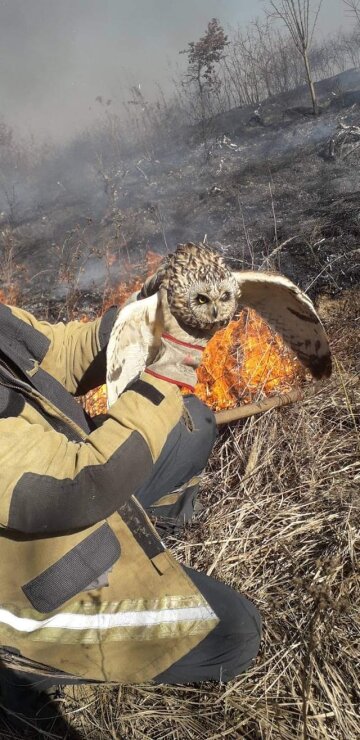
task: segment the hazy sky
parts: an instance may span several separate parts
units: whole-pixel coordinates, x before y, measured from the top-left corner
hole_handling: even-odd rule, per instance
[[[184,64],[184,57],[179,57],[178,51],[186,47],[188,41],[196,40],[203,34],[210,19],[217,16],[224,26],[241,24],[245,26],[262,13],[267,3],[262,0],[149,0],[0,0],[0,116],[20,129],[57,138],[66,136],[82,128],[101,112],[95,98],[99,95],[113,100],[114,109],[119,109],[128,83],[141,83],[145,93],[150,93],[155,80],[165,86],[177,64]],[[342,0],[324,0],[317,29],[325,34],[341,27],[350,28],[351,22]]]

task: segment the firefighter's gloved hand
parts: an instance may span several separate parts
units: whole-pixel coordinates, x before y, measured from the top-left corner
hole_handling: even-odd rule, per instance
[[[161,264],[155,273],[147,278],[145,280],[141,288],[131,294],[129,298],[125,302],[123,307],[131,303],[151,296],[155,294],[160,289],[161,283],[165,276],[166,272],[165,264]]]
[[[163,280],[166,276],[166,262],[162,262],[154,274],[150,276],[145,280],[141,289],[139,293],[139,298],[146,298],[152,295],[157,292],[160,288]]]
[[[145,372],[187,389],[193,392],[197,381],[196,370],[202,359],[202,353],[211,335],[210,333],[202,332],[186,325],[181,325],[171,313],[168,304],[166,289],[161,288],[160,292],[164,323],[164,330],[161,337],[161,344],[158,355],[153,363],[146,368]]]
[[[134,292],[133,292],[121,306],[121,309],[134,302],[135,302],[141,298],[140,291],[138,290]]]

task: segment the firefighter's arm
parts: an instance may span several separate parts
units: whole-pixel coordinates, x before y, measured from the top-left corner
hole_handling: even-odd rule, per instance
[[[40,321],[30,314],[22,309],[11,307],[12,313],[46,336],[49,341],[49,348],[41,364],[42,369],[48,372],[54,377],[72,394],[81,395],[91,389],[105,382],[106,370],[106,348],[118,308],[114,307],[108,309],[101,318],[89,322],[73,321],[66,323],[61,322],[54,324],[44,321]]]
[[[20,416],[0,420],[1,447],[0,458],[2,472],[0,484],[0,525],[27,534],[47,534],[68,532],[94,524],[110,515],[148,479],[169,433],[180,419],[183,407],[182,398],[178,387],[144,373],[112,406],[103,425],[94,431],[81,443],[70,442],[64,435],[31,422],[24,410]]]

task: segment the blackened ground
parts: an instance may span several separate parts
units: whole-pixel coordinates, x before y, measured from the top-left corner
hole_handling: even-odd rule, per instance
[[[128,279],[128,262],[141,272],[148,249],[164,254],[185,240],[206,240],[219,248],[236,269],[262,266],[283,272],[314,297],[321,293],[336,295],[358,283],[360,272],[359,246],[360,224],[360,148],[339,148],[330,157],[330,141],[337,135],[340,125],[356,126],[360,124],[360,70],[351,70],[317,85],[322,113],[315,119],[306,103],[306,90],[302,89],[265,102],[256,113],[250,108],[233,110],[209,122],[207,142],[199,142],[198,131],[188,132],[188,143],[176,144],[157,155],[130,157],[108,166],[105,179],[96,169],[96,151],[80,141],[67,148],[25,183],[9,215],[9,207],[3,206],[2,229],[7,228],[16,253],[10,279],[18,284],[18,300],[35,311],[53,318],[81,311],[92,314],[101,309],[106,285]],[[9,270],[2,283],[6,295],[9,287]],[[0,239],[4,253],[4,235]]]

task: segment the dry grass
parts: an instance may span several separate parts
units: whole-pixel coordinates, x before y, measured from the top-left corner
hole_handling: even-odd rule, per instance
[[[202,502],[206,505],[197,522],[187,527],[182,540],[168,542],[178,559],[221,580],[247,595],[261,609],[264,625],[262,645],[255,665],[248,673],[226,685],[213,684],[179,687],[143,685],[68,689],[58,703],[78,737],[90,740],[191,740],[245,739],[254,740],[297,739],[354,740],[359,737],[358,649],[359,597],[356,546],[359,529],[358,493],[360,481],[358,414],[360,401],[360,387],[356,384],[353,363],[340,364],[341,356],[349,361],[349,341],[356,350],[354,300],[349,302],[348,320],[344,323],[343,302],[328,315],[339,358],[332,382],[316,398],[254,418],[221,432],[203,482]]]
[[[260,609],[265,624],[261,653],[253,670],[226,686],[213,685],[179,688],[143,686],[94,691],[92,704],[82,712],[82,722],[88,738],[146,738],[168,740],[231,738],[355,738],[360,735],[355,693],[358,654],[356,648],[356,620],[359,616],[359,594],[356,581],[356,533],[359,521],[356,497],[360,480],[360,467],[355,458],[355,447],[359,441],[354,426],[355,401],[360,395],[348,386],[346,400],[341,383],[335,382],[330,393],[326,391],[314,401],[248,421],[220,438],[213,455],[211,469],[204,480],[203,499],[207,506],[200,523],[188,529],[184,541],[173,547],[178,558],[198,569],[204,570],[246,594]],[[68,707],[81,706],[81,691],[76,691]],[[85,705],[91,700],[87,691]]]

